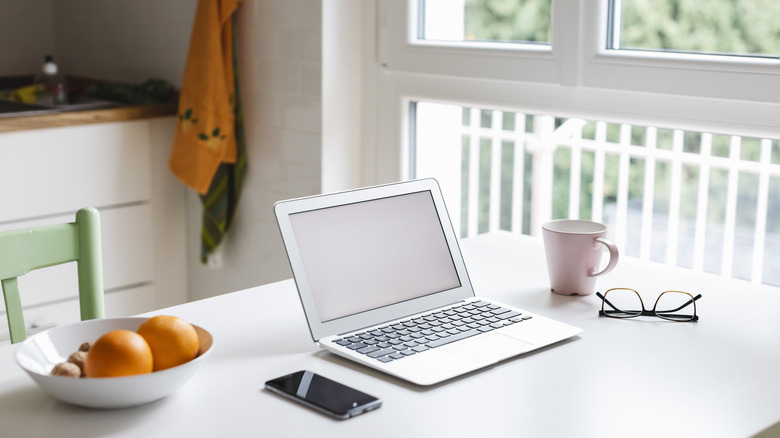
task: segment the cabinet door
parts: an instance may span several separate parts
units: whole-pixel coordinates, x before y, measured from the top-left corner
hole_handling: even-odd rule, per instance
[[[147,121],[128,122],[109,123],[15,132],[0,134],[0,162],[2,166],[0,173],[0,223],[74,211],[85,206],[101,207],[150,200],[150,129]]]

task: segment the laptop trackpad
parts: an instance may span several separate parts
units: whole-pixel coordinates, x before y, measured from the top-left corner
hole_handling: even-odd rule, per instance
[[[476,360],[482,363],[494,363],[514,356],[523,353],[532,349],[533,345],[520,340],[500,333],[490,333],[451,344],[443,348],[447,353],[470,360]]]

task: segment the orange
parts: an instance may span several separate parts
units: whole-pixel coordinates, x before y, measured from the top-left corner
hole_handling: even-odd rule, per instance
[[[153,359],[150,347],[143,337],[130,330],[115,330],[106,333],[99,338],[90,349],[87,354],[84,365],[85,377],[115,377],[149,373],[153,371]]]
[[[153,367],[154,371],[164,370],[188,362],[196,357],[199,349],[198,335],[193,326],[183,319],[175,316],[159,315],[146,320],[138,327],[137,331],[148,343],[151,349],[154,363]]]

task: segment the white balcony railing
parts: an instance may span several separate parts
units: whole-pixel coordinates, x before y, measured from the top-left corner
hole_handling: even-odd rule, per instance
[[[611,237],[625,255],[780,286],[780,142],[711,133],[702,133],[575,119],[560,119],[547,115],[530,115],[426,103],[416,104],[417,129],[413,168],[417,177],[434,176],[441,182],[455,225],[463,237],[500,229],[537,236],[544,221],[564,217],[588,219],[608,224]]]

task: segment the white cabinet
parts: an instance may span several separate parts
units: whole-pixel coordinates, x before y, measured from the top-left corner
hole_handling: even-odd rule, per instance
[[[185,227],[186,221],[185,190],[166,169],[175,126],[173,117],[160,118],[12,132],[0,134],[0,217],[0,231],[74,220],[76,210],[86,206],[97,207],[101,215],[103,261],[106,313],[109,317],[130,315],[180,303],[187,300]],[[75,262],[32,272],[19,279],[26,325],[43,328],[79,320],[77,279]],[[0,302],[0,342],[7,338],[4,308]]]

